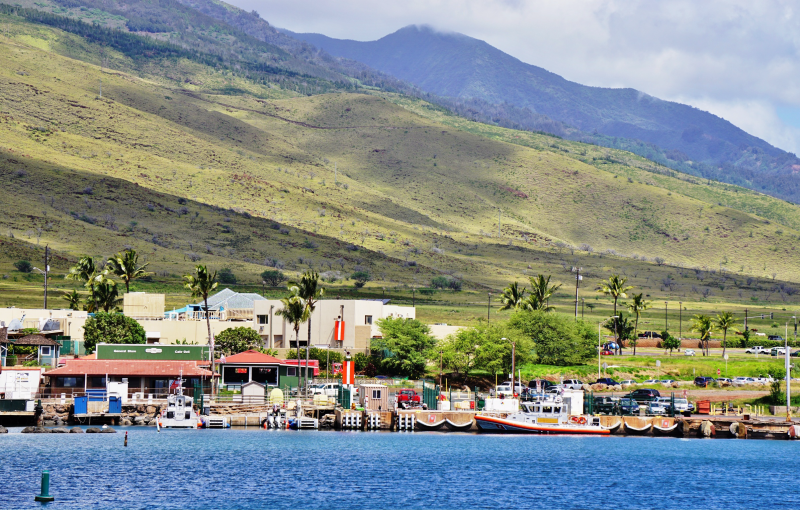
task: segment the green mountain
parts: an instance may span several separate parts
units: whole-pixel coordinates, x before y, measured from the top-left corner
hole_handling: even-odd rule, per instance
[[[563,137],[628,150],[687,173],[741,185],[796,202],[800,201],[800,159],[745,132],[724,119],[690,106],[659,99],[637,90],[590,87],[569,81],[542,68],[524,63],[482,41],[458,33],[443,33],[426,26],[408,26],[376,41],[364,42],[334,39],[318,34],[288,34],[318,47],[333,55],[362,62],[376,69],[412,83],[430,93],[463,101],[458,113],[491,111],[490,104],[497,110],[489,115],[501,124],[505,118],[528,129],[545,130]]]
[[[435,275],[461,281],[465,289],[494,289],[536,273],[551,274],[569,289],[572,265],[582,267],[587,281],[622,272],[645,293],[682,299],[797,300],[800,265],[794,251],[800,232],[800,207],[735,186],[704,182],[624,151],[473,122],[416,97],[355,83],[343,73],[330,81],[310,62],[279,46],[248,53],[224,36],[213,49],[181,43],[199,30],[194,24],[171,33],[142,35],[128,31],[124,16],[97,9],[54,14],[61,8],[51,4],[49,12],[0,4],[0,171],[6,188],[0,206],[0,235],[7,250],[0,253],[0,272],[14,275],[11,265],[19,254],[37,254],[46,243],[56,250],[63,267],[82,254],[104,257],[130,245],[145,255],[160,278],[175,278],[200,261],[215,268],[230,267],[244,283],[258,284],[264,268],[279,267],[291,274],[314,267],[330,281],[347,282],[352,272],[364,270],[372,275],[370,286],[428,286]],[[217,20],[212,23],[242,39],[249,36]],[[0,291],[19,292],[12,279],[2,279]],[[82,22],[79,13],[88,13],[97,23]],[[267,66],[266,54],[277,55]]]

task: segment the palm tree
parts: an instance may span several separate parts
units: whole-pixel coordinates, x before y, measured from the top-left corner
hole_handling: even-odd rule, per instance
[[[289,288],[297,288],[297,295],[304,300],[308,314],[308,337],[307,344],[310,348],[311,334],[311,317],[315,309],[318,300],[322,298],[324,294],[324,288],[319,286],[319,274],[315,271],[306,271],[301,277],[299,282],[289,282]],[[297,346],[298,352],[298,367],[299,369],[300,351],[299,339]],[[308,383],[308,367],[306,366],[305,374],[306,384]]]
[[[83,257],[78,260],[76,265],[70,268],[69,272],[65,275],[65,279],[82,282],[88,287],[90,287],[92,296],[94,293],[95,280],[99,273],[99,269],[96,265],[92,257]]]
[[[136,279],[144,277],[150,274],[144,270],[149,264],[148,262],[138,267],[138,255],[135,250],[129,249],[123,252],[120,252],[109,258],[107,263],[111,272],[122,279],[126,287],[126,293],[128,293],[130,282]]]
[[[553,285],[549,284],[551,276],[544,277],[541,273],[535,277],[529,278],[531,286],[530,295],[525,300],[525,307],[532,310],[538,310],[546,312],[554,310],[554,307],[548,306],[548,300],[561,286],[561,284]]]
[[[634,347],[633,354],[635,357],[636,353],[636,345],[638,338],[638,325],[640,314],[650,306],[651,302],[643,300],[643,294],[639,293],[638,295],[632,295],[632,302],[628,304],[628,309],[630,313],[635,314],[634,336],[632,342]]]
[[[80,307],[80,294],[75,289],[70,292],[64,291],[62,297],[68,301],[68,308],[72,310],[78,310]]]
[[[607,280],[601,281],[597,290],[605,295],[611,295],[614,300],[614,316],[617,316],[617,305],[619,297],[627,298],[627,291],[633,288],[632,286],[624,286],[628,278],[620,278],[619,275],[613,275]],[[619,346],[618,333],[615,329],[615,342]]]
[[[726,354],[726,338],[728,329],[734,326],[735,320],[733,314],[729,312],[723,312],[718,314],[715,321],[717,327],[723,331],[723,359]],[[737,331],[735,327],[733,331]]]
[[[697,332],[700,336],[701,345],[705,345],[705,350],[704,355],[708,355],[708,340],[714,329],[714,324],[712,320],[709,316],[702,314],[695,314],[691,331]]]
[[[293,293],[291,295],[280,300],[283,305],[282,309],[276,311],[276,315],[280,316],[291,323],[296,335],[296,339],[298,347],[298,395],[300,388],[299,330],[301,324],[309,319],[310,314],[306,302],[299,294],[299,287],[293,286],[288,289]]]
[[[95,310],[102,308],[105,312],[109,312],[111,308],[119,304],[122,300],[119,296],[119,290],[116,282],[110,279],[105,279],[96,285],[93,303]]]
[[[524,298],[526,291],[525,287],[519,288],[517,282],[513,282],[507,287],[503,291],[500,297],[500,301],[503,306],[497,311],[508,310],[516,310],[520,308],[524,305]]]
[[[190,291],[193,298],[202,298],[206,314],[206,318],[208,331],[208,337],[210,346],[212,377],[215,372],[215,363],[213,342],[210,325],[210,319],[208,311],[208,304],[207,302],[209,294],[215,290],[218,284],[216,271],[211,274],[205,265],[197,265],[195,268],[195,275],[188,274],[183,277],[186,281],[184,285]]]

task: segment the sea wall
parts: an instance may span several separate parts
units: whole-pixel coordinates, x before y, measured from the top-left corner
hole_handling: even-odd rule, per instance
[[[116,424],[123,425],[147,425],[151,424],[155,425],[154,418],[160,413],[163,408],[166,408],[166,404],[156,404],[152,405],[141,404],[137,405],[123,405],[119,416],[102,416],[99,414],[92,418],[93,423],[98,423],[101,421],[112,421]],[[41,416],[42,426],[62,426],[66,424],[74,424],[79,421],[73,417],[73,404],[43,404],[43,410]]]

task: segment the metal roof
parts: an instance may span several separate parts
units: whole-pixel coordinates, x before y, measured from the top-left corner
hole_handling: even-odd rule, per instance
[[[227,288],[209,297],[208,302],[209,310],[218,310],[222,309],[226,310],[237,309],[254,309],[254,301],[266,299],[257,293],[237,293]],[[203,309],[204,303],[202,302],[193,305],[199,309]]]

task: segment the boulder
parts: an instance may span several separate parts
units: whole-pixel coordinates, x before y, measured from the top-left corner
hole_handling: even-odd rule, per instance
[[[45,426],[56,426],[56,424],[55,420],[43,420],[42,425]]]
[[[100,433],[101,431],[101,429],[97,427],[91,427],[85,430],[86,433]]]
[[[21,433],[46,433],[47,429],[38,426],[34,427],[35,426],[29,426],[22,429]]]
[[[586,391],[590,391],[592,390],[592,386],[588,384],[583,384],[582,387],[583,390]]]
[[[123,426],[128,426],[132,425],[132,423],[129,419],[125,418],[126,419],[122,419],[120,424]]]
[[[104,433],[114,433],[118,432],[114,429],[109,427],[110,428],[103,429],[99,432]]]
[[[0,434],[4,433],[8,433],[8,430],[4,427],[1,424],[0,427]]]
[[[69,430],[63,427],[58,427],[50,430],[50,433],[69,433]]]
[[[133,420],[134,424],[138,425],[142,425],[145,424],[144,419],[142,416],[137,416],[133,418]]]
[[[83,433],[83,429],[82,429],[79,427],[74,427],[69,430],[70,433]]]
[[[158,410],[158,408],[157,407],[150,405],[152,406],[147,406],[146,410],[147,414],[154,415]]]
[[[602,383],[592,384],[591,389],[594,391],[603,391],[607,389],[609,387],[605,384]]]

